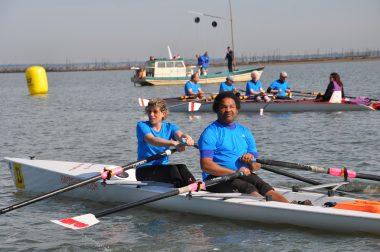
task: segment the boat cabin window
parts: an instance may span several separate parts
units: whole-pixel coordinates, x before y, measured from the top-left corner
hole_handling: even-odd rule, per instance
[[[173,68],[174,66],[174,62],[172,61],[168,61],[170,62],[166,62],[166,66],[169,68]]]
[[[157,68],[165,68],[165,62],[157,62]]]
[[[184,62],[180,61],[176,61],[178,62],[175,62],[175,67],[184,67]]]

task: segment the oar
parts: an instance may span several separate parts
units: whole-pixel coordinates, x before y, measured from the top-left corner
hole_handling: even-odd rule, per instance
[[[291,92],[294,93],[303,94],[310,95],[314,95],[323,94],[320,92],[313,92],[299,91],[292,90]]]
[[[63,226],[68,228],[75,229],[81,229],[89,227],[98,223],[99,221],[97,218],[121,211],[156,201],[178,195],[184,193],[197,191],[201,189],[205,189],[210,186],[233,179],[244,175],[242,172],[237,172],[231,174],[205,181],[206,182],[196,182],[186,186],[180,188],[176,188],[165,193],[161,193],[141,200],[129,203],[123,204],[122,205],[107,209],[101,212],[95,214],[91,214],[91,213],[74,217],[58,220],[51,220],[52,222]]]
[[[263,164],[261,164],[261,168],[268,171],[278,174],[288,177],[304,182],[314,185],[320,185],[321,183],[314,180],[303,177],[296,174],[291,173],[283,170],[276,169],[270,166]]]
[[[177,151],[176,149],[171,149],[158,154],[151,156],[139,161],[134,162],[121,166],[106,170],[106,169],[99,175],[90,178],[80,182],[61,188],[39,196],[7,207],[0,210],[0,215],[5,213],[39,201],[68,191],[100,180],[110,179],[113,176],[120,174],[126,170],[131,169],[151,161],[160,159],[166,156],[168,156]]]
[[[263,164],[283,167],[314,172],[328,174],[332,176],[339,176],[352,179],[357,178],[378,181],[380,181],[380,176],[376,175],[361,173],[351,170],[346,169],[345,167],[341,168],[324,168],[319,166],[294,163],[281,161],[262,159],[256,159],[256,162]]]
[[[368,98],[367,96],[367,98],[371,101],[379,101],[379,99]],[[354,99],[358,97],[346,96],[344,97],[352,99]]]
[[[320,185],[321,183],[295,174],[283,170],[279,170],[264,164],[262,164],[261,167],[262,169],[275,173],[285,176],[302,181],[313,185]],[[195,147],[196,149],[200,149],[199,148],[198,144],[194,144],[193,147]]]
[[[201,106],[201,103],[197,102],[181,102],[181,103],[174,105],[168,107],[170,108],[180,106],[186,104],[188,104],[188,111],[191,112],[198,111]],[[142,107],[146,107],[148,105],[149,101],[148,99],[138,98],[139,104]]]

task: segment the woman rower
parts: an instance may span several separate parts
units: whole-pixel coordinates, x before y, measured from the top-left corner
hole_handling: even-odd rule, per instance
[[[342,98],[345,98],[343,84],[338,73],[334,72],[330,74],[330,75],[328,87],[323,95],[319,94],[317,95],[316,100],[317,101],[327,101],[335,103],[341,103]]]
[[[167,106],[164,100],[159,98],[154,98],[149,101],[145,111],[149,119],[150,120],[138,122],[136,129],[138,144],[138,160],[144,159],[150,156],[163,152],[171,147],[175,147],[179,151],[185,151],[185,146],[190,146],[194,145],[193,139],[188,135],[181,132],[178,126],[164,120],[167,118],[168,112]],[[176,187],[180,187],[185,186],[196,181],[194,177],[184,164],[169,164],[169,158],[167,156],[161,159],[147,163],[142,166],[137,167],[136,172],[136,179],[140,181],[142,180],[146,180],[171,183]]]

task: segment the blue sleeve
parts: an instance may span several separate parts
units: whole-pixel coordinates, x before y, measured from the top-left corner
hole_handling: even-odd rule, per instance
[[[147,134],[151,133],[151,129],[147,123],[145,122],[138,122],[137,127],[136,125],[137,136],[140,137],[144,138]]]
[[[188,89],[191,89],[189,80],[185,85],[184,89],[185,93],[185,95],[189,95]]]
[[[274,81],[270,84],[269,88],[274,89],[276,88],[276,81]]]
[[[250,83],[249,80],[246,84],[246,95],[250,95],[251,94],[250,91]]]
[[[175,135],[176,132],[180,130],[180,129],[177,125],[173,123],[169,123],[170,126],[171,136],[172,139],[176,140]]]
[[[196,92],[194,93],[199,93],[199,89],[201,89],[201,85],[198,83],[197,82],[196,88]]]
[[[259,153],[258,153],[255,140],[253,135],[249,129],[247,128],[245,128],[246,133],[245,131],[246,140],[248,147],[248,148],[247,152],[253,155],[255,159],[259,157]]]
[[[219,93],[220,93],[224,91],[223,87],[223,83],[221,83],[219,87]]]
[[[263,86],[261,82],[259,80],[258,82],[259,86],[258,84],[258,89],[261,90],[259,89],[264,87]]]
[[[204,131],[201,135],[198,141],[199,150],[200,152],[200,157],[202,158],[206,157],[211,158],[213,157],[214,150],[216,150],[216,144],[217,140],[215,132],[208,127]]]

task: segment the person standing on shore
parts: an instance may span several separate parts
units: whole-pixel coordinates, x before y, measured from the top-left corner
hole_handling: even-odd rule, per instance
[[[227,49],[227,53],[225,57],[225,60],[227,60],[228,70],[229,72],[233,72],[234,58],[234,53],[232,49],[228,46]]]

